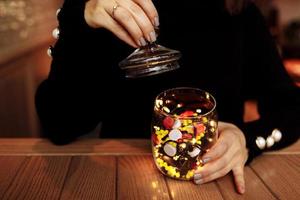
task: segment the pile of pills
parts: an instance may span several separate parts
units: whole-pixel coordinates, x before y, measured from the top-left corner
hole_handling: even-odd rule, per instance
[[[154,159],[157,166],[161,172],[173,178],[185,180],[189,180],[193,178],[194,170],[201,166],[201,156],[216,142],[216,134],[217,124],[215,120],[204,117],[198,116],[197,111],[186,110],[179,115],[164,116],[157,114],[157,119],[153,121],[152,144]]]

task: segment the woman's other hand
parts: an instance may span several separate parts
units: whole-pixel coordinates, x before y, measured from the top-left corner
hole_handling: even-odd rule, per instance
[[[234,125],[229,123],[219,122],[219,138],[217,142],[203,157],[204,167],[196,171],[194,177],[194,181],[196,184],[200,184],[208,182],[219,178],[224,176],[232,170],[233,172],[235,183],[237,190],[241,194],[245,192],[244,167],[246,161],[248,157],[248,151],[246,148],[246,144],[244,135],[240,129]]]
[[[87,23],[90,27],[97,28],[105,28],[114,33],[117,37],[130,45],[134,47],[145,46],[147,42],[152,42],[156,41],[155,27],[159,26],[159,20],[157,11],[152,1],[150,0],[89,0],[86,4],[84,16]]]

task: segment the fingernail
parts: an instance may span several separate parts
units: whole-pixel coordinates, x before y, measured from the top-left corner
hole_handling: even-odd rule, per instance
[[[203,180],[201,179],[196,179],[198,180],[194,180],[194,183],[198,185],[202,184],[203,182]]]
[[[203,165],[204,164],[208,163],[211,159],[212,158],[203,158],[202,161]]]
[[[160,25],[159,21],[159,17],[155,17],[154,20],[154,26],[158,27]]]
[[[141,37],[139,40],[140,46],[146,46],[147,44],[146,39],[145,41],[144,37]]]
[[[241,194],[245,193],[245,188],[242,186],[239,187],[239,191]]]
[[[149,39],[150,42],[155,42],[156,40],[156,35],[154,31],[150,33],[149,37],[150,41]]]
[[[202,175],[200,174],[195,174],[194,177],[195,181],[197,179],[201,179]]]

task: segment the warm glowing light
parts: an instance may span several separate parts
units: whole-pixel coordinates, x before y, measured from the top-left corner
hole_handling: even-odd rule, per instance
[[[209,93],[206,93],[206,99],[210,99],[210,97]]]
[[[152,181],[151,184],[152,184],[152,188],[155,189],[156,189],[158,184],[157,185],[157,181]]]
[[[212,127],[216,127],[216,121],[212,120],[210,122],[210,126]]]
[[[201,113],[203,111],[200,109],[196,109],[197,114],[198,113]]]
[[[173,191],[171,191],[171,195],[173,199],[175,196],[175,192]]]
[[[181,108],[183,106],[180,102],[180,104],[177,104],[177,108]]]
[[[163,105],[163,101],[159,99],[158,100],[157,99],[155,103],[156,107],[159,107]]]

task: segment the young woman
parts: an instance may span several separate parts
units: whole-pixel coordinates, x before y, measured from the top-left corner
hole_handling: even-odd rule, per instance
[[[245,163],[265,150],[277,149],[290,144],[298,139],[299,131],[300,97],[299,88],[295,87],[285,71],[262,16],[253,3],[231,0],[190,1],[168,0],[158,0],[153,2],[149,0],[66,0],[58,15],[59,29],[55,34],[59,39],[51,50],[53,59],[49,76],[40,86],[36,95],[36,106],[46,136],[57,144],[65,144],[94,129],[99,122],[103,122],[101,137],[145,137],[150,138],[150,124],[155,96],[162,91],[170,88],[188,86],[200,88],[212,93],[218,102],[219,128],[219,141],[204,157],[205,167],[194,175],[195,183],[200,184],[219,178],[233,170],[237,188],[240,193],[245,192],[244,174],[243,170]],[[183,56],[180,61],[180,69],[158,75],[136,79],[126,79],[118,67],[118,63],[132,52],[134,48],[156,41],[163,45],[181,51]],[[250,123],[243,123],[243,102],[249,98],[258,100],[260,119]],[[154,31],[156,25],[160,27],[160,34],[158,39]]]

